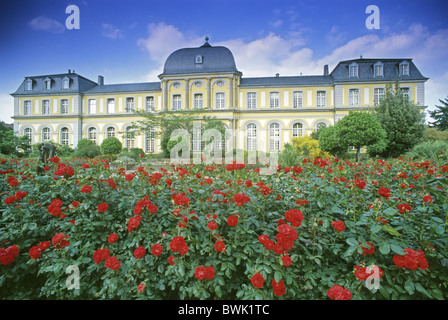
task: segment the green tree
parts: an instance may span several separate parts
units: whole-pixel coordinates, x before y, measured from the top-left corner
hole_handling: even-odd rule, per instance
[[[335,134],[338,138],[340,142],[335,143],[336,146],[342,146],[346,148],[353,147],[356,149],[356,161],[359,161],[360,155],[360,151],[362,147],[377,144],[386,138],[386,133],[385,131],[372,113],[368,112],[350,112],[349,115],[338,121],[335,127]]]
[[[100,147],[97,145],[92,141],[88,139],[81,139],[78,143],[76,148],[75,149],[75,156],[80,157],[93,158],[101,154]]]
[[[342,143],[341,139],[338,135],[336,126],[329,126],[331,127],[320,128],[318,137],[319,144],[319,148],[324,151],[326,151],[336,156],[340,155],[346,151],[347,149]]]
[[[7,155],[14,155],[20,157],[24,156],[29,154],[31,150],[31,147],[29,139],[27,136],[20,136],[15,135],[13,129],[8,127],[2,122],[0,122],[0,153]]]
[[[374,107],[374,112],[377,118],[387,135],[387,147],[382,151],[376,153],[385,157],[396,157],[405,153],[422,140],[423,135],[425,128],[424,115],[417,106],[404,96],[397,82],[393,91],[391,85],[386,86],[386,93],[384,98],[379,104]]]
[[[103,155],[104,154],[115,155],[120,153],[122,149],[122,144],[120,140],[118,138],[114,137],[109,137],[104,140],[101,144],[100,149]]]
[[[444,98],[446,99],[444,100],[439,99],[439,101],[443,104],[440,106],[436,105],[437,109],[432,111],[428,111],[428,114],[435,120],[434,122],[430,122],[431,125],[442,131],[447,130],[448,130],[448,98]]]

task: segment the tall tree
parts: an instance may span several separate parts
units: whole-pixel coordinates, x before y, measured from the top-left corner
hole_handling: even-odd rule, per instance
[[[9,128],[10,127],[5,126],[3,122],[0,122],[0,153],[7,155],[14,155],[20,157],[24,156],[29,154],[31,150],[31,147],[29,139],[27,136],[20,136],[15,135],[13,129]]]
[[[435,127],[439,130],[444,131],[444,130],[448,130],[448,98],[445,98],[445,100],[438,99],[442,104],[441,106],[435,105],[438,110],[428,111],[428,114],[436,121],[429,123],[432,125],[431,126]]]
[[[416,144],[422,140],[423,134],[425,129],[424,114],[420,109],[407,98],[400,89],[398,81],[393,88],[390,84],[386,88],[386,93],[384,98],[379,104],[374,107],[374,112],[379,122],[386,132],[387,145],[384,151],[376,153],[384,157],[396,157],[408,151]]]

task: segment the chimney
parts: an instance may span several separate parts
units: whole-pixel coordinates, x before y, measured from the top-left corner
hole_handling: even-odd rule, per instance
[[[278,77],[279,77],[279,73],[276,73],[275,76]]]
[[[328,65],[324,65],[324,74],[323,72],[324,76],[328,76],[329,74]]]
[[[69,75],[71,72],[71,70],[69,68],[68,71]]]
[[[100,86],[104,85],[104,77],[100,75],[98,77],[98,85],[100,85]]]

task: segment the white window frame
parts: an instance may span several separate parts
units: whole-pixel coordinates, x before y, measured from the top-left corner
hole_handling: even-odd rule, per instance
[[[384,75],[384,67],[383,63],[379,62],[378,62],[374,64],[374,77],[383,77]]]
[[[358,88],[349,88],[348,92],[349,94],[349,105],[352,106],[359,106],[360,104],[360,89]]]
[[[269,93],[269,107],[272,108],[279,108],[280,106],[280,92],[278,91],[273,91]]]
[[[42,100],[42,115],[49,115],[50,113],[50,100],[46,99],[44,100]]]
[[[70,79],[68,78],[63,78],[62,81],[62,89],[65,90],[69,89],[70,85]]]
[[[316,105],[318,108],[322,108],[327,107],[327,91],[325,90],[317,90],[316,93]]]
[[[69,112],[69,100],[67,99],[61,99],[60,102],[60,108],[61,114],[68,114]]]
[[[251,123],[246,126],[246,150],[249,151],[256,151],[258,148],[257,129],[257,127],[255,124]]]
[[[247,109],[256,109],[257,107],[257,93],[255,92],[248,92],[247,95]]]
[[[146,112],[154,112],[155,110],[155,97],[153,96],[146,96],[145,99],[145,108]]]
[[[28,127],[23,129],[23,135],[28,137],[29,139],[29,143],[32,144],[33,144],[33,129]]]
[[[172,110],[181,110],[182,108],[182,95],[180,94],[173,94],[172,97]]]
[[[125,130],[125,148],[129,150],[133,148],[135,148],[135,132],[132,128],[128,127]]]
[[[269,143],[268,144],[268,148],[269,152],[278,151],[280,151],[281,143],[281,125],[275,122],[269,125],[268,134]]]
[[[90,127],[89,129],[88,127],[87,136],[88,140],[90,140],[94,142],[96,145],[97,137],[97,131],[95,127]]]
[[[69,129],[66,127],[64,127],[60,129],[60,141],[61,145],[69,145]]]
[[[113,137],[117,136],[116,135],[116,132],[115,127],[111,126],[109,126],[108,128],[107,126],[106,133],[106,138]]]
[[[411,101],[411,87],[399,87],[399,89],[403,96],[403,98],[409,100],[407,101]]]
[[[304,95],[303,91],[293,91],[292,101],[293,103],[293,108],[297,109],[298,108],[303,108],[304,104]]]
[[[408,62],[403,62],[399,64],[399,72],[400,76],[409,76],[410,72],[409,70],[410,66]]]
[[[355,78],[359,77],[359,69],[358,64],[354,63],[353,63],[349,65],[349,77],[351,78]]]
[[[292,127],[292,137],[295,138],[304,136],[304,125],[302,123],[298,122],[296,123],[294,123]]]
[[[106,101],[106,108],[107,114],[111,114],[116,113],[116,109],[115,98],[107,98]]]
[[[43,129],[42,127],[41,134],[41,142],[46,142],[51,140],[51,132],[50,128],[46,127],[44,127]]]
[[[155,132],[154,128],[150,128],[149,130],[145,132],[145,152],[148,153],[154,153],[155,151]]]
[[[203,94],[201,93],[195,93],[193,99],[194,105],[194,109],[203,109],[204,101]]]
[[[135,97],[126,97],[125,102],[125,113],[133,113],[135,110]]]
[[[385,95],[385,88],[381,87],[377,88],[374,88],[373,90],[374,94],[373,101],[374,105],[376,105],[378,104],[384,99]]]
[[[224,109],[225,107],[225,101],[226,101],[225,97],[225,93],[223,92],[217,92],[215,95],[215,101],[216,109]]]
[[[26,91],[30,91],[32,90],[33,82],[31,79],[29,79],[25,81],[25,89]]]
[[[32,101],[30,100],[25,100],[23,103],[23,114],[26,115],[31,115],[32,113]]]
[[[96,98],[91,98],[87,100],[88,106],[88,114],[96,114],[97,112],[97,103]]]

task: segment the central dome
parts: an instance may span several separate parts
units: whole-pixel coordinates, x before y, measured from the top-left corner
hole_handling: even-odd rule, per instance
[[[208,42],[206,37],[206,42],[201,47],[195,48],[185,48],[177,50],[170,54],[165,63],[163,73],[162,75],[182,74],[201,73],[232,72],[238,72],[232,52],[228,48],[221,46],[211,46]]]

